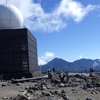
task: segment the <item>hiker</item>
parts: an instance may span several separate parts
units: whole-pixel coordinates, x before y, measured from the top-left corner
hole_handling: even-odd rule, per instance
[[[94,72],[93,68],[90,67],[90,76],[94,76],[91,74]]]
[[[48,69],[48,79],[52,79],[52,74],[50,69]]]
[[[52,72],[55,73],[55,68],[52,68]]]
[[[59,76],[60,77],[60,81],[63,82],[64,82],[64,79],[65,73],[62,69]]]

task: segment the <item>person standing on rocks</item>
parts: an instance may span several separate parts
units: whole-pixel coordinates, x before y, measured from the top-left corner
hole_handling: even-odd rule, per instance
[[[90,76],[93,76],[93,72],[94,72],[93,68],[90,67]]]
[[[54,74],[55,72],[55,68],[53,66],[52,71]]]
[[[48,79],[52,79],[52,74],[50,68],[48,71]]]
[[[62,69],[59,76],[60,77],[60,81],[63,82],[64,82],[64,79],[65,73]]]

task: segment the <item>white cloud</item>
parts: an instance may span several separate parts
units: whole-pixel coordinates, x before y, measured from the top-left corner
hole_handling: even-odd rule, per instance
[[[43,65],[47,63],[44,59],[40,58],[38,58],[38,65]]]
[[[83,58],[83,54],[82,54],[77,57],[80,59],[82,59]]]
[[[89,12],[97,8],[96,7],[95,5],[89,5],[85,7],[79,2],[74,0],[62,0],[59,5],[58,8],[56,8],[57,15],[58,13],[60,17],[61,13],[66,19],[71,18],[76,22],[80,22]]]
[[[44,31],[49,32],[57,31],[64,28],[68,25],[68,21],[69,19],[73,19],[75,22],[79,22],[91,11],[95,9],[96,9],[97,6],[93,5],[87,5],[85,8],[80,2],[73,0],[61,0],[61,2],[53,9],[54,10],[48,13],[45,13],[45,12],[41,6],[41,4],[40,3],[36,3],[32,2],[35,0],[9,0],[8,3],[8,4],[12,4],[19,8],[23,15],[24,19],[24,26],[30,29],[31,30],[40,30]],[[1,4],[6,2],[6,0],[1,0],[0,3]],[[41,0],[40,1],[41,3]]]
[[[46,52],[44,55],[38,58],[38,65],[43,65],[49,62],[55,55],[54,53],[50,52]]]

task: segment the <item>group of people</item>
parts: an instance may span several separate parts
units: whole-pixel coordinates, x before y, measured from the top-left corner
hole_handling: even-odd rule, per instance
[[[59,75],[60,80],[63,84],[65,76],[67,78],[67,82],[69,80],[69,76],[67,72],[66,74],[64,70],[61,70],[59,74]],[[52,68],[52,70],[48,69],[48,79],[52,79],[52,74],[56,73],[55,72],[55,68]],[[90,67],[90,75],[91,77],[94,71],[93,68]],[[85,71],[87,72],[86,69]]]
[[[52,70],[48,69],[48,79],[52,79],[52,74],[55,73],[55,68],[52,68]]]
[[[85,73],[90,73],[90,75],[92,75],[94,71],[94,70],[91,66],[89,70],[86,70],[85,68]]]
[[[68,73],[65,73],[64,70],[61,70],[59,74],[60,81],[63,83],[64,82],[64,78],[67,77],[67,82],[69,79]],[[55,68],[51,69],[53,70],[48,69],[48,79],[52,79],[52,74],[56,73],[55,72]]]

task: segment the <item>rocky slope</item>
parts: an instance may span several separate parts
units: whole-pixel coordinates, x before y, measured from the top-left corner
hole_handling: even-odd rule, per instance
[[[55,75],[54,73],[52,79],[44,78],[39,79],[37,76],[37,79],[30,80],[18,82],[15,83],[14,80],[16,79],[10,80],[2,80],[0,83],[0,100],[100,100],[100,76],[99,74],[95,74],[95,76],[89,77],[90,76],[78,75],[79,74],[69,76],[69,80],[67,82],[67,77],[65,77],[64,82],[65,83],[61,83],[59,78],[59,74],[56,73]]]

